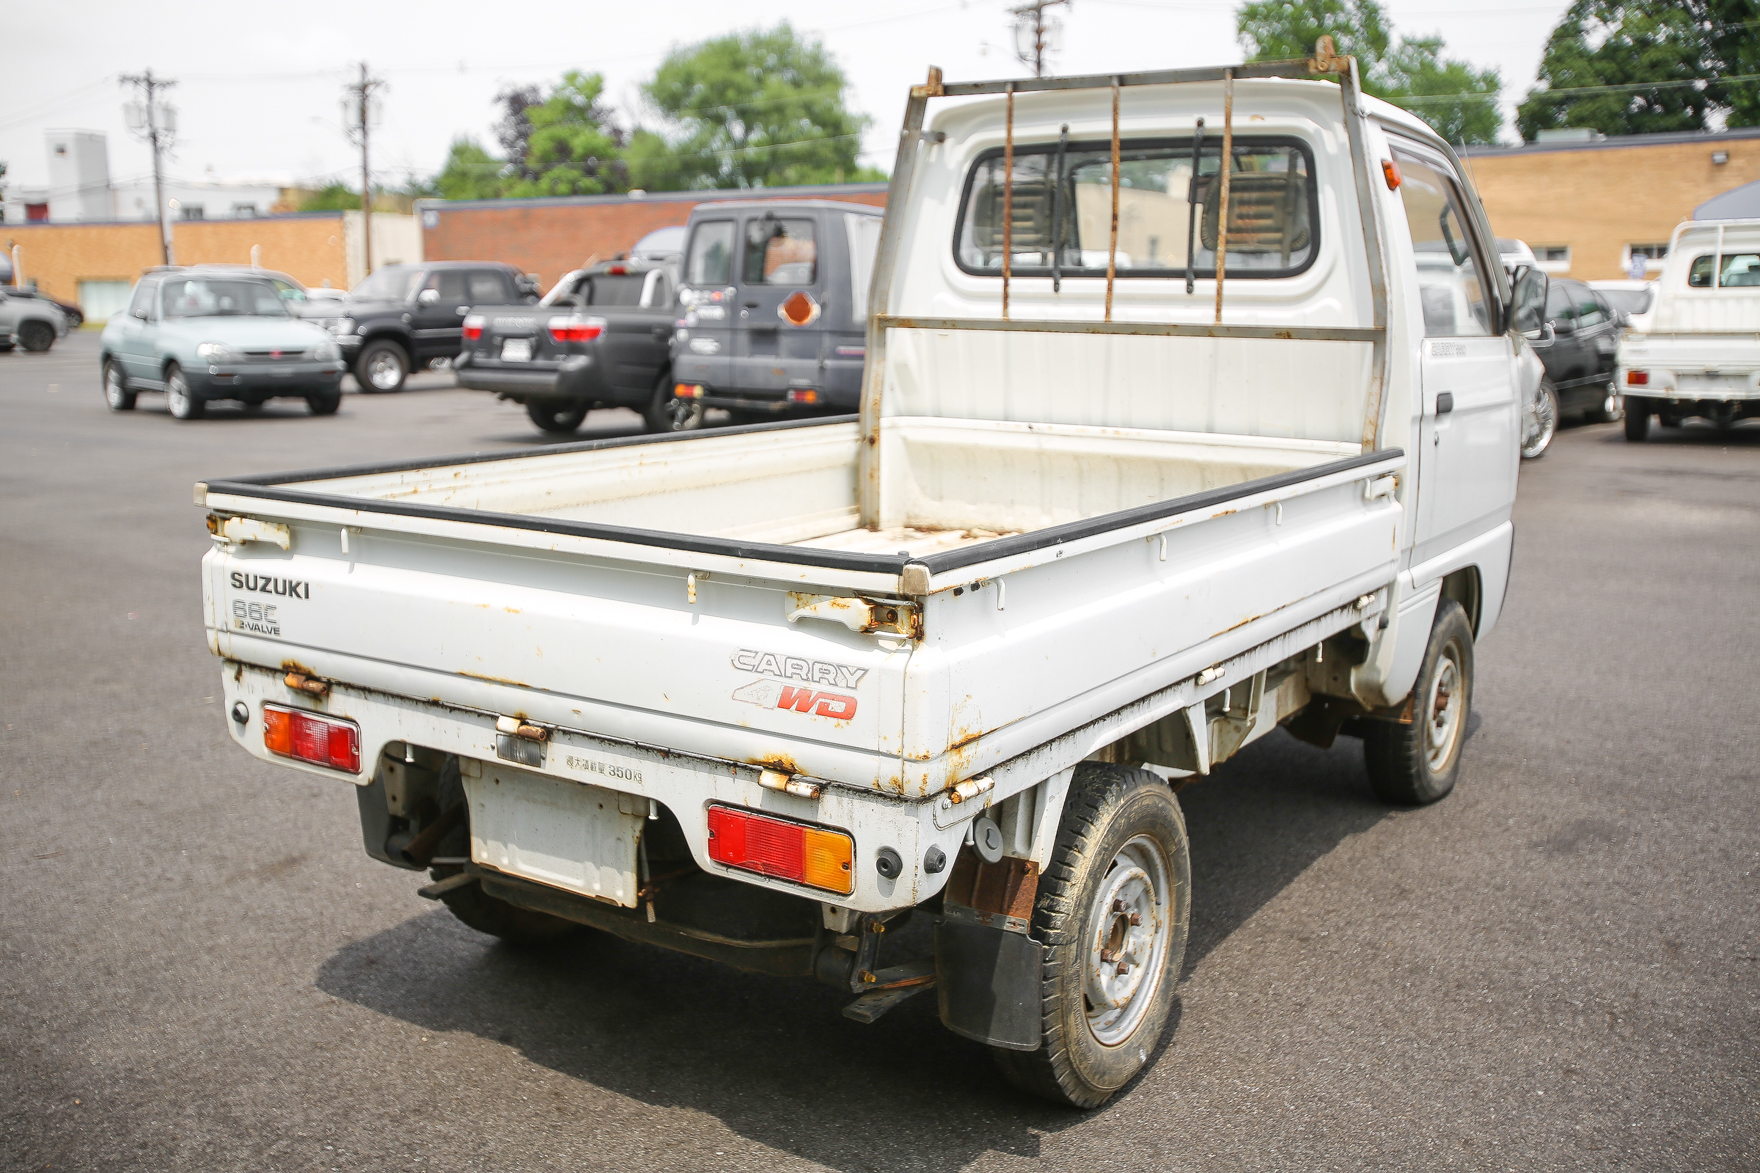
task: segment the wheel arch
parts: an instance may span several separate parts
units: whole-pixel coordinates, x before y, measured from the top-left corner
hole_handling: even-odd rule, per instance
[[[1483,606],[1483,577],[1477,564],[1469,564],[1447,574],[1442,580],[1441,597],[1454,600],[1463,607],[1476,640],[1479,636]]]

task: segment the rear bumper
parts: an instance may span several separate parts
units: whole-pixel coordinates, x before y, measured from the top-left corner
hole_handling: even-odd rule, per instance
[[[471,389],[493,392],[521,402],[532,400],[559,400],[611,405],[646,407],[646,398],[619,391],[605,382],[601,365],[593,355],[570,355],[558,364],[520,364],[484,363],[467,351],[455,360],[454,370],[459,385]]]
[[[201,399],[222,399],[244,397],[301,396],[338,390],[345,368],[341,360],[327,363],[295,363],[282,366],[252,367],[225,365],[185,368],[184,374],[192,394]]]

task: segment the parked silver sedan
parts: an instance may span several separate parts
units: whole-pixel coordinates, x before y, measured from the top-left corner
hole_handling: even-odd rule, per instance
[[[56,304],[43,298],[19,295],[10,289],[0,288],[0,351],[10,351],[16,346],[30,352],[47,352],[58,338],[66,336],[69,325],[66,317]]]

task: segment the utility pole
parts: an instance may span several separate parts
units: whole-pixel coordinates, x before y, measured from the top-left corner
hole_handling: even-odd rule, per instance
[[[350,142],[359,144],[361,156],[364,267],[366,276],[373,272],[371,227],[372,205],[369,159],[369,140],[371,124],[377,119],[377,105],[372,95],[387,84],[382,80],[370,77],[367,63],[363,60],[359,65],[359,79],[345,87],[347,95],[344,101],[345,124]]]
[[[1068,4],[1071,0],[1030,0],[1010,10],[1016,21],[1016,56],[1022,63],[1032,66],[1035,77],[1043,77],[1045,70],[1045,55],[1048,50],[1057,47],[1050,43],[1061,31],[1060,23],[1046,19],[1046,9]]]
[[[135,86],[142,100],[125,105],[125,118],[130,132],[150,144],[152,152],[156,218],[159,223],[163,265],[174,264],[172,236],[163,193],[162,153],[168,153],[175,133],[175,110],[160,101],[159,94],[175,85],[175,81],[155,78],[150,68],[140,75],[122,75],[119,80],[122,84]]]

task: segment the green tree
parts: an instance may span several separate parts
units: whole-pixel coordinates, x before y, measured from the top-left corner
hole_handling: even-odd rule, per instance
[[[301,212],[359,210],[361,206],[360,193],[339,181],[332,181],[316,191],[310,192],[301,199],[299,206]]]
[[[503,194],[503,181],[506,163],[495,158],[474,139],[462,136],[452,142],[444,167],[432,181],[440,198],[451,200],[475,200],[500,198]]]
[[[598,73],[587,74],[570,70],[539,104],[528,106],[523,111],[525,151],[523,158],[510,159],[518,171],[503,187],[502,195],[514,197],[611,193],[629,189],[628,171],[622,157],[626,136],[615,126],[611,109],[602,101],[604,78]]]
[[[1682,5],[1676,0],[1576,0],[1547,40],[1535,86],[1518,108],[1518,126],[1524,139],[1533,140],[1541,130],[1569,127],[1591,127],[1609,135],[1703,130],[1716,96],[1710,84],[1702,81],[1712,64],[1701,2]],[[1751,3],[1734,7],[1754,11]]]
[[[1712,87],[1714,96],[1727,110],[1727,125],[1733,128],[1760,125],[1760,5],[1754,0],[1703,0],[1709,62],[1720,80]],[[1725,78],[1742,79],[1730,82]]]
[[[771,29],[731,34],[672,51],[642,92],[668,124],[663,132],[639,131],[632,138],[629,155],[632,179],[637,186],[659,190],[760,187],[867,180],[882,174],[858,164],[861,136],[871,120],[845,107],[846,76],[822,43],[799,36],[786,21]]]
[[[1441,36],[1394,38],[1394,29],[1377,0],[1251,0],[1237,9],[1237,34],[1251,61],[1311,57],[1319,35],[1331,34],[1340,53],[1355,55],[1364,92],[1410,109],[1452,143],[1493,143],[1503,122],[1497,104],[1502,82],[1496,70],[1477,70],[1467,62],[1443,56],[1444,44]]]

